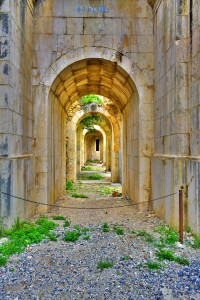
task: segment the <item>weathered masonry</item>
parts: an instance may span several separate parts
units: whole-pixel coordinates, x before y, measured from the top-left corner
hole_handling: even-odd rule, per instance
[[[9,226],[16,217],[28,218],[37,211],[43,212],[64,193],[66,178],[74,180],[86,156],[91,156],[90,151],[83,155],[85,146],[91,138],[81,125],[81,121],[86,115],[99,115],[104,121],[95,125],[98,133],[95,137],[101,148],[101,157],[107,168],[111,170],[112,182],[122,182],[123,194],[136,203],[173,194],[172,196],[153,202],[151,206],[156,214],[172,225],[178,225],[178,189],[183,185],[185,193],[185,225],[189,225],[195,232],[200,232],[200,133],[199,129],[200,105],[200,0],[59,0],[0,0],[0,198],[0,216]],[[90,105],[84,109],[80,107],[80,97],[90,94],[96,94],[106,98],[106,104],[102,107]],[[38,205],[12,197],[12,195],[47,205]],[[147,209],[149,205],[139,205],[139,209]]]

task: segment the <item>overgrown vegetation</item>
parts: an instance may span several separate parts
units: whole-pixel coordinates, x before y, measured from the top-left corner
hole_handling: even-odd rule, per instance
[[[81,169],[83,171],[103,171],[103,167],[88,166],[82,166]]]
[[[104,102],[98,95],[92,94],[88,94],[90,95],[83,96],[81,99],[81,106],[84,106],[90,103],[94,103],[99,105],[103,105],[104,103]]]
[[[82,120],[81,121],[80,123],[84,126],[84,128],[91,132],[95,131],[96,130],[94,126],[96,124],[94,123],[102,122],[102,118],[100,116],[94,115],[90,115],[86,117]]]
[[[104,223],[102,227],[102,231],[105,232],[109,232],[110,231],[110,227],[109,227],[108,223]]]
[[[81,174],[79,175],[79,179],[84,180],[102,180],[104,177],[101,175],[97,173],[92,173],[94,174]]]
[[[74,225],[74,229],[72,230],[67,230],[65,233],[65,234],[64,240],[67,242],[76,242],[79,238],[79,237],[83,236],[83,240],[89,240],[90,238],[89,234],[87,233],[91,230],[90,229],[86,227],[82,227],[79,225]]]
[[[178,231],[171,227],[170,227],[163,225],[155,229],[155,233],[156,232],[160,233],[160,246],[162,247],[166,245],[170,245],[172,246],[179,240]]]
[[[124,235],[124,229],[122,227],[114,226],[113,228],[116,234],[119,235]]]
[[[74,190],[75,188],[73,182],[71,180],[67,180],[66,185],[66,190]]]
[[[152,242],[150,243],[154,242],[154,240],[153,236],[145,231],[139,231],[137,234],[137,236],[141,236],[146,238],[144,239],[148,242]]]
[[[173,250],[167,249],[161,249],[158,251],[156,251],[156,256],[157,256],[159,260],[165,260],[174,261],[180,264],[189,266],[189,262],[188,260],[184,258],[179,256],[175,256],[173,252]]]
[[[69,220],[65,220],[64,225],[63,223],[63,227],[68,227],[72,224],[71,223]]]
[[[164,266],[160,263],[155,261],[148,261],[146,264],[149,269],[152,270],[157,270],[162,268]]]
[[[57,215],[59,216],[53,216],[53,220],[65,220],[67,219],[63,216]]]
[[[99,261],[97,265],[97,268],[101,270],[99,271],[103,271],[105,269],[110,268],[114,266],[114,263],[111,261]]]
[[[65,234],[64,240],[67,242],[74,242],[78,240],[81,235],[80,231],[76,230],[72,230],[74,231],[66,231]]]
[[[0,245],[0,264],[2,265],[6,263],[8,257],[13,254],[23,252],[28,245],[41,242],[43,239],[47,238],[52,241],[57,241],[57,236],[50,231],[54,229],[58,225],[51,221],[50,222],[47,218],[41,217],[34,223],[28,222],[21,222],[19,218],[16,219],[14,225],[8,230],[4,231],[4,236],[8,237],[8,241],[5,242]]]
[[[121,195],[122,191],[122,187],[121,186],[117,187],[119,186],[115,187],[117,186],[99,186],[101,187],[97,187],[95,190],[95,192],[101,195],[107,195],[112,194],[113,191],[116,191],[120,193]]]
[[[74,198],[87,198],[89,197],[85,194],[83,194],[73,193],[72,196]]]

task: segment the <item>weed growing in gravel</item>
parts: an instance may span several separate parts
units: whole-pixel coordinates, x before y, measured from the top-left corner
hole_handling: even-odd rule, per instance
[[[75,226],[74,224],[74,229],[76,229],[78,231],[82,230],[81,229],[81,227],[80,226],[76,224]]]
[[[90,236],[88,235],[84,235],[83,238],[83,240],[89,240],[90,238]]]
[[[152,242],[150,243],[154,242],[154,239],[151,234],[150,234],[145,231],[139,231],[137,234],[137,236],[145,237],[145,240],[148,242]]]
[[[133,229],[131,231],[132,234],[137,234],[137,231]]]
[[[174,261],[182,265],[185,265],[189,266],[189,261],[186,259],[182,257],[176,256],[174,254],[172,250],[168,249],[160,249],[160,250],[156,252],[156,256],[157,256],[159,260],[165,260]]]
[[[66,231],[65,234],[64,240],[68,242],[74,242],[78,240],[81,235],[81,232],[76,230],[74,231]]]
[[[199,249],[200,247],[200,235],[193,235],[194,239],[194,242],[189,244],[191,245],[190,246],[195,249]]]
[[[85,234],[90,231],[90,228],[86,227],[83,227],[81,230],[81,232]]]
[[[131,258],[130,256],[124,256],[123,255],[122,260],[126,260],[125,261],[132,259]]]
[[[65,220],[67,219],[63,216],[58,216],[60,215],[56,216],[53,216],[53,220]]]
[[[74,190],[75,188],[73,182],[71,180],[67,180],[66,185],[66,190]]]
[[[4,256],[0,255],[0,267],[5,265],[7,262],[7,258]]]
[[[69,220],[65,220],[64,225],[63,223],[63,227],[68,227],[72,224],[71,223]]]
[[[119,187],[113,186],[100,186],[102,187],[97,187],[95,190],[95,192],[101,195],[107,195],[112,194],[113,191],[116,191],[120,193],[121,195],[122,191],[122,187],[120,185]]]
[[[81,174],[79,175],[79,179],[84,180],[100,180],[104,178],[103,176],[97,173],[92,173],[94,174]]]
[[[162,268],[162,264],[155,261],[148,261],[146,264],[149,269],[152,270],[157,270]]]
[[[102,231],[105,232],[109,232],[110,230],[108,223],[104,223],[102,227]]]
[[[124,229],[117,226],[113,226],[115,227],[113,228],[116,234],[119,235],[124,235]]]
[[[14,224],[10,229],[6,231],[6,235],[9,239],[8,241],[0,245],[0,253],[1,259],[4,263],[5,261],[5,257],[7,260],[7,257],[13,254],[23,252],[26,247],[31,244],[40,242],[47,237],[50,239],[55,239],[55,237],[50,231],[57,227],[57,224],[48,220],[47,219],[42,217],[38,219],[35,223],[36,224],[29,222],[20,222],[19,218],[16,219]]]
[[[99,271],[103,271],[105,269],[110,268],[114,266],[114,263],[111,261],[100,261],[99,263],[98,261],[97,268],[101,270]]]
[[[103,171],[103,168],[102,167],[90,166],[82,166],[81,169],[83,171]]]
[[[58,237],[60,236],[58,234],[57,236],[54,232],[50,232],[48,235],[48,239],[51,241],[55,241],[56,242]]]
[[[178,231],[171,227],[170,227],[163,225],[164,226],[159,226],[159,227],[155,229],[155,233],[156,232],[160,233],[160,241],[161,245],[165,246],[166,245],[174,245],[178,240]]]
[[[10,272],[14,272],[15,270],[15,268],[13,267],[9,269]]]
[[[83,194],[73,193],[72,196],[74,198],[87,198],[89,197],[85,194]]]

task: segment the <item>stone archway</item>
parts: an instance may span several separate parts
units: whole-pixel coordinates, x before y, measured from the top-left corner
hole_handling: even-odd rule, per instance
[[[149,117],[144,100],[145,90],[142,74],[136,72],[130,61],[126,57],[122,57],[121,62],[116,61],[116,52],[104,48],[96,50],[91,48],[87,54],[86,50],[75,50],[71,58],[69,54],[63,57],[54,63],[48,70],[37,88],[38,96],[36,100],[38,110],[38,119],[36,131],[37,138],[39,142],[36,146],[36,154],[42,145],[46,155],[46,167],[47,171],[43,174],[36,169],[37,176],[44,176],[42,181],[44,184],[42,188],[38,187],[38,195],[43,194],[43,198],[47,203],[51,203],[64,192],[65,180],[65,117],[81,96],[90,93],[98,94],[106,97],[112,99],[112,103],[118,107],[122,114],[121,135],[122,137],[121,144],[115,144],[115,149],[116,153],[121,149],[123,165],[122,176],[123,194],[127,196],[134,201],[147,200],[150,194],[150,157],[145,153],[151,153],[152,145],[152,134],[146,124],[146,119],[149,120]],[[70,136],[71,142],[76,137],[72,131]],[[39,130],[42,125],[43,133]],[[36,162],[39,157],[36,156]]]

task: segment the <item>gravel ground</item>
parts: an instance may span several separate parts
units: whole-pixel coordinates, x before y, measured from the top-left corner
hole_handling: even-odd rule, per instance
[[[69,300],[90,299],[99,300],[112,299],[119,300],[162,299],[169,300],[192,299],[196,300],[200,299],[200,250],[194,250],[187,246],[181,247],[179,244],[174,253],[190,260],[190,266],[183,266],[174,262],[164,261],[160,270],[150,270],[146,265],[148,261],[155,260],[155,246],[144,238],[131,233],[132,229],[137,231],[144,230],[158,238],[153,229],[164,223],[149,212],[138,212],[134,206],[128,206],[112,209],[106,209],[102,207],[108,206],[129,205],[128,201],[122,199],[102,196],[85,200],[75,200],[69,196],[62,199],[57,204],[64,206],[76,206],[85,208],[94,207],[101,207],[101,210],[91,210],[81,209],[75,210],[62,208],[62,209],[55,208],[48,215],[49,217],[60,214],[71,220],[71,225],[67,228],[63,228],[63,221],[54,221],[60,225],[54,230],[61,235],[56,242],[45,240],[39,244],[30,246],[21,254],[11,256],[6,266],[0,268],[0,299],[24,299],[64,299]],[[72,229],[75,224],[89,227],[89,240],[85,240],[82,235],[77,242],[65,242],[63,238],[66,230]],[[113,267],[100,271],[97,266],[98,262],[106,260],[113,262]],[[117,235],[113,228],[116,224],[124,227],[124,235]],[[107,221],[110,226],[110,232],[102,232],[101,225]],[[189,240],[191,236],[186,236],[185,243]]]

